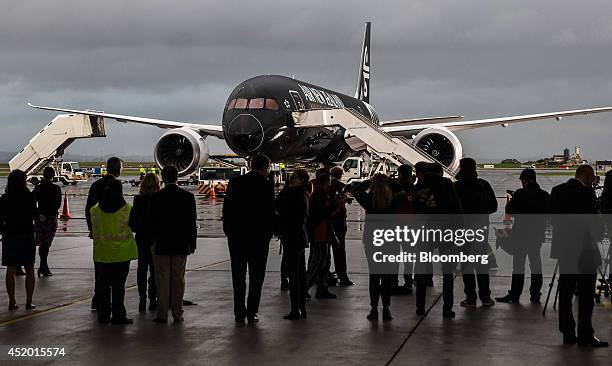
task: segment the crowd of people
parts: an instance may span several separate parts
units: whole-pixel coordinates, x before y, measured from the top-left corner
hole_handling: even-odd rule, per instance
[[[370,180],[355,185],[345,185],[340,182],[342,174],[341,168],[319,168],[312,180],[304,169],[294,170],[285,186],[275,198],[272,182],[266,180],[269,162],[265,157],[259,156],[252,159],[252,172],[230,181],[223,208],[224,230],[229,242],[234,290],[234,311],[236,322],[258,322],[258,310],[270,240],[274,234],[280,237],[283,253],[281,268],[281,289],[289,289],[291,308],[285,319],[296,320],[307,318],[306,301],[311,296],[309,290],[315,286],[314,296],[319,299],[336,299],[336,295],[329,291],[329,284],[335,282],[329,270],[333,259],[340,286],[354,285],[347,275],[345,242],[346,226],[346,204],[352,195],[366,212],[365,226],[374,225],[376,215],[460,215],[466,228],[489,227],[489,215],[497,211],[498,203],[491,185],[478,176],[476,162],[470,158],[461,159],[455,182],[443,176],[443,168],[437,163],[416,163],[414,169],[408,165],[399,166],[397,179],[376,173]],[[550,215],[576,212],[582,214],[609,213],[612,173],[608,173],[599,205],[593,188],[594,172],[590,166],[584,165],[577,168],[575,178],[554,188],[551,195],[539,188],[534,169],[525,169],[519,177],[522,186],[506,206],[505,211],[516,218],[514,229],[517,246],[513,253],[513,272],[511,289],[507,295],[496,298],[498,302],[519,303],[523,288],[525,263],[529,257],[531,272],[530,302],[540,303],[542,283],[541,247]],[[601,261],[592,261],[585,272],[574,272],[566,262],[581,257],[585,245],[579,244],[565,254],[563,247],[567,235],[560,228],[553,238],[552,257],[560,261],[559,327],[565,344],[577,343],[582,346],[603,347],[609,345],[595,338],[591,322],[595,294],[596,272]],[[379,303],[382,302],[382,319],[387,322],[393,319],[390,309],[392,294],[409,294],[416,283],[416,313],[424,316],[427,287],[432,286],[433,262],[421,262],[403,265],[404,285],[399,286],[399,265],[384,273],[374,270],[369,260],[369,288],[371,309],[367,316],[368,321],[379,320]],[[465,298],[459,305],[470,308],[476,307],[478,298],[484,307],[494,306],[495,302],[491,296],[489,272],[495,264],[493,257],[489,263],[461,263],[460,268],[464,285]],[[442,266],[443,318],[453,318],[455,263],[445,262]],[[470,254],[493,255],[487,236],[470,247]],[[571,310],[571,301],[577,288],[579,296],[578,334]],[[248,299],[245,306],[247,267],[249,275]],[[436,249],[442,253],[450,249],[441,246]],[[305,251],[308,247],[310,255],[306,261]],[[558,227],[570,226],[565,223],[556,223]],[[367,258],[370,246],[364,245]],[[594,241],[588,247],[597,249]]]
[[[395,179],[379,173],[364,182],[346,185],[341,182],[343,170],[339,167],[317,169],[313,180],[305,169],[294,169],[283,189],[276,195],[273,183],[267,179],[270,162],[265,156],[254,156],[250,162],[251,172],[230,180],[223,204],[223,228],[228,240],[232,276],[235,322],[256,324],[272,236],[279,236],[282,245],[281,288],[289,290],[291,308],[284,319],[299,320],[307,317],[306,304],[313,286],[316,299],[337,299],[329,285],[352,286],[346,259],[347,206],[353,197],[366,213],[365,227],[374,226],[377,215],[459,215],[465,218],[462,223],[466,228],[489,227],[489,216],[499,208],[491,184],[478,176],[475,160],[462,158],[455,182],[444,177],[441,164],[423,162],[399,167]],[[95,280],[91,308],[96,310],[99,324],[132,324],[124,305],[125,287],[131,261],[138,259],[137,278],[140,311],[156,311],[155,323],[167,323],[169,311],[175,323],[183,322],[186,259],[196,251],[197,228],[195,196],[177,186],[178,170],[173,166],[164,167],[161,173],[164,188],[155,173],[143,174],[139,193],[130,204],[124,199],[121,180],[122,161],[115,157],[107,161],[107,175],[91,184],[86,206],[86,219],[93,245]],[[575,177],[553,189],[550,195],[539,187],[534,169],[524,169],[519,178],[523,187],[515,192],[505,209],[507,214],[515,217],[513,232],[517,244],[513,253],[513,273],[509,293],[495,300],[510,303],[519,302],[523,290],[525,265],[528,258],[531,272],[530,301],[539,304],[543,282],[541,249],[547,224],[547,214],[612,214],[612,173],[607,173],[602,194],[598,201],[593,188],[595,175],[591,166],[583,165],[576,170]],[[54,170],[50,168],[44,170],[44,181],[31,192],[27,187],[25,174],[17,169],[9,174],[5,192],[0,198],[0,229],[2,233],[2,265],[7,266],[6,283],[10,311],[18,309],[15,295],[15,276],[18,267],[25,267],[26,309],[34,309],[35,265],[36,245],[40,256],[39,276],[52,276],[47,259],[57,226],[57,216],[61,201],[61,189],[53,184]],[[559,261],[559,327],[564,343],[598,347],[608,345],[595,337],[591,321],[598,268],[602,260],[594,238],[577,238],[565,222],[553,221],[552,257]],[[433,285],[433,264],[429,262],[405,263],[402,272],[404,283],[400,285],[399,264],[381,274],[368,260],[370,304],[367,320],[378,321],[381,301],[383,322],[392,320],[391,295],[411,293],[416,285],[416,313],[424,316],[427,288]],[[492,264],[460,263],[465,299],[459,305],[469,308],[477,307],[477,299],[486,307],[493,306],[489,275]],[[453,318],[455,263],[442,263],[443,317]],[[470,247],[470,254],[492,254],[487,236]],[[579,300],[577,332],[571,306],[575,292]],[[448,248],[440,245],[437,249],[443,255]],[[332,260],[337,278],[330,272]],[[364,245],[367,256],[371,246]]]
[[[140,299],[139,311],[146,311],[147,295],[149,300],[149,310],[158,312],[154,322],[167,323],[169,309],[175,323],[183,322],[183,300],[186,257],[195,252],[197,235],[195,198],[192,194],[178,187],[178,169],[171,165],[162,170],[163,189],[156,173],[147,173],[142,181],[139,194],[134,197],[133,206],[124,199],[122,184],[119,179],[122,169],[122,161],[114,156],[107,161],[107,174],[92,184],[89,191],[86,207],[86,219],[93,245],[93,258],[95,273],[94,292],[91,308],[97,311],[98,323],[130,324],[134,321],[128,317],[124,303],[126,282],[131,260],[138,260],[137,280]],[[6,266],[6,286],[9,299],[9,311],[19,309],[15,296],[15,275],[19,267],[25,267],[26,283],[26,310],[36,308],[32,301],[35,285],[35,274],[34,270],[36,247],[39,246],[40,264],[37,274],[48,277],[52,275],[47,259],[57,226],[57,217],[61,202],[61,189],[53,183],[54,171],[51,167],[44,169],[44,181],[31,192],[28,188],[25,173],[19,170],[12,171],[9,175],[5,192],[0,198],[0,230],[2,234],[2,265]]]

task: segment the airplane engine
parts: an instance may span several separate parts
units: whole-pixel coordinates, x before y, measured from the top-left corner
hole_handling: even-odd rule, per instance
[[[158,166],[162,168],[169,165],[173,165],[177,167],[180,176],[189,175],[207,162],[209,155],[209,151],[204,138],[199,133],[192,129],[188,128],[176,128],[165,132],[159,139],[154,150],[154,159]]]
[[[437,127],[434,127],[423,130],[414,137],[413,142],[416,146],[420,148],[437,160],[443,165],[454,171],[459,167],[459,162],[462,157],[463,152],[461,143],[455,134],[445,128]]]

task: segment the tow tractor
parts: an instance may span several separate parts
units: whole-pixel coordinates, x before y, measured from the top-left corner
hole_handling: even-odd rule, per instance
[[[237,167],[220,167],[200,167],[198,174],[198,192],[203,195],[207,196],[211,196],[211,190],[214,189],[216,196],[223,196],[225,193],[229,179],[247,173],[247,168],[243,166]]]

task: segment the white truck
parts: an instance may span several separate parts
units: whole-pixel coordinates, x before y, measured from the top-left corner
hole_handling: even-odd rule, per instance
[[[65,185],[75,185],[79,182],[86,182],[88,178],[80,166],[78,162],[53,161],[49,165],[56,171],[54,182],[59,182]],[[38,174],[30,175],[28,177],[28,182],[34,185],[36,185],[43,180],[41,169]]]
[[[364,157],[350,157],[345,159],[340,166],[344,169],[344,173],[342,177],[342,182],[346,184],[361,182],[371,178],[375,174],[379,173],[391,176],[395,175],[398,167],[385,159],[372,159],[366,156]]]

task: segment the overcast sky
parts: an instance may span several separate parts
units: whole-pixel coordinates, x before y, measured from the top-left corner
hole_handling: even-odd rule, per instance
[[[124,1],[0,0],[0,151],[18,151],[55,114],[26,108],[26,102],[73,108],[90,108],[107,112],[185,121],[220,124],[223,105],[234,86],[249,77],[270,73],[290,76],[352,95],[354,88],[364,21],[372,21],[372,51],[371,102],[382,119],[392,119],[459,114],[471,119],[612,105],[612,0],[551,0],[517,1],[464,0],[450,1],[245,1]],[[505,157],[540,157],[562,152],[563,148],[580,145],[586,159],[612,158],[612,113],[605,115],[526,123],[508,128],[492,127],[458,133],[466,156],[494,159]],[[79,141],[68,149],[73,154],[150,155],[162,129],[107,121],[108,138]],[[211,154],[230,151],[223,141],[210,137]]]

